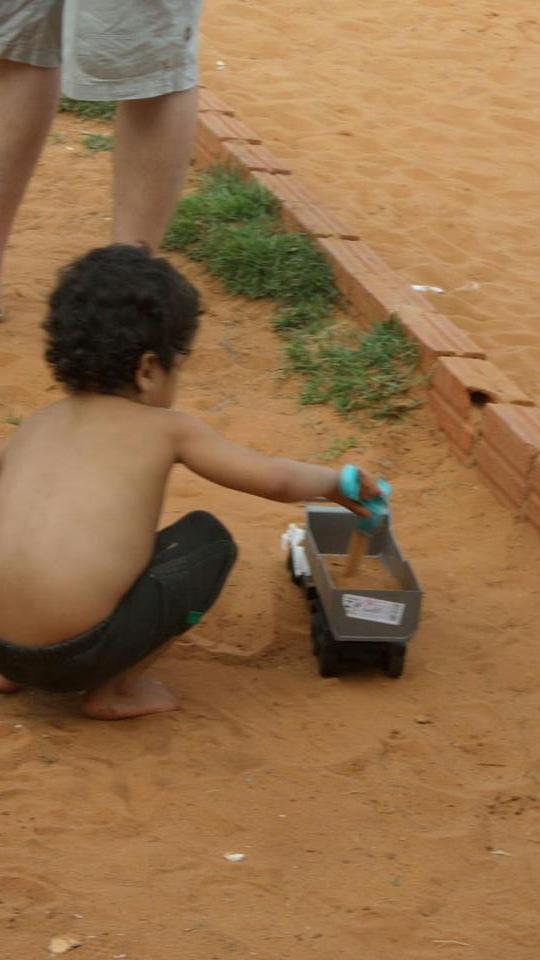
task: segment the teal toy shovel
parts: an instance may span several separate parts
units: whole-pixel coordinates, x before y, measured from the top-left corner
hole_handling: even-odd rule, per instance
[[[391,493],[391,485],[383,479],[378,480],[377,484],[380,494],[374,498],[367,500],[362,499],[362,477],[359,469],[351,465],[345,465],[340,472],[339,487],[341,494],[349,499],[362,504],[369,512],[369,516],[357,517],[355,530],[351,538],[347,559],[344,570],[345,576],[350,577],[355,575],[368,547],[370,538],[377,530],[390,512],[388,501]]]

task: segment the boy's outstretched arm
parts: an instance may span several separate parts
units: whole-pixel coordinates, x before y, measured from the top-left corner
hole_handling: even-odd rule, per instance
[[[343,505],[361,515],[368,515],[368,511],[361,506],[342,496],[339,491],[339,471],[326,466],[311,464],[283,458],[271,457],[230,441],[198,419],[182,413],[172,413],[173,439],[176,462],[182,463],[194,472],[220,485],[275,501],[287,502],[302,501],[323,497]],[[376,485],[367,475],[363,474],[363,490],[366,500],[378,493]]]

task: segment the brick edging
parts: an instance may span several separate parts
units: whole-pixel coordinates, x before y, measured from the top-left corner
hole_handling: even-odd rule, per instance
[[[454,451],[462,461],[477,468],[484,480],[501,500],[519,517],[531,522],[540,533],[540,409],[503,373],[487,359],[486,355],[466,333],[432,307],[427,298],[416,292],[369,247],[355,230],[315,197],[292,172],[288,164],[273,155],[258,136],[224,103],[206,87],[200,87],[195,157],[196,166],[204,168],[217,162],[237,170],[244,176],[258,181],[277,198],[285,226],[312,236],[331,263],[337,284],[353,315],[364,323],[386,318],[392,312],[398,315],[406,332],[420,346],[422,367],[430,379],[428,397],[439,426],[446,434]]]

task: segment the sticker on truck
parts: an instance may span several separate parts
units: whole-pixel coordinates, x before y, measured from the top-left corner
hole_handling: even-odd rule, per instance
[[[397,626],[401,624],[405,609],[405,604],[396,602],[381,600],[373,597],[344,594],[342,600],[345,615],[350,618],[363,620]]]

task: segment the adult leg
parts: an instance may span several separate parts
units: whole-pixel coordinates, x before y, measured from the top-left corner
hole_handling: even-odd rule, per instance
[[[59,70],[0,59],[0,100],[2,116],[2,135],[0,139],[0,278],[5,250],[15,216],[40,153],[54,115],[59,89]]]
[[[120,243],[145,243],[156,253],[159,248],[164,232],[181,190],[188,167],[194,139],[197,109],[197,88],[145,99],[125,100],[119,104],[115,127],[113,240]]]

